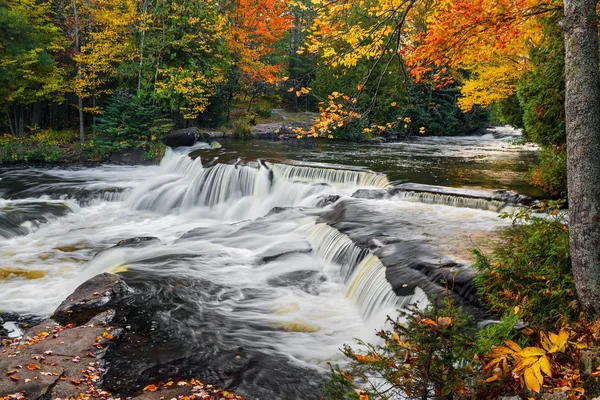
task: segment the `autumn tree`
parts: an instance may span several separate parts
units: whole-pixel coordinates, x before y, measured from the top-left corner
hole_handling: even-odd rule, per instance
[[[53,23],[50,3],[46,2],[38,4],[35,0],[8,0],[0,4],[0,106],[3,110],[12,134],[18,137],[22,137],[27,126],[32,127],[38,126],[41,101],[51,98],[61,100],[63,91],[63,70],[53,56],[62,48],[63,43],[58,26]]]
[[[83,2],[78,11],[80,16],[78,24],[85,26],[85,35],[80,31],[78,35],[81,43],[73,58],[78,67],[78,72],[72,83],[73,90],[81,100],[81,112],[91,113],[93,117],[93,126],[95,126],[95,119],[100,110],[97,104],[97,98],[111,93],[113,89],[109,84],[116,74],[120,63],[132,57],[129,45],[131,32],[129,27],[134,24],[139,17],[133,0],[98,0]],[[91,98],[91,105],[83,108],[83,100]]]
[[[562,25],[565,31],[565,62],[566,92],[565,109],[566,113],[568,189],[571,262],[579,299],[584,309],[591,315],[600,317],[600,82],[598,68],[598,21],[596,13],[597,0],[565,0],[565,15]]]
[[[251,109],[253,101],[270,87],[281,81],[283,77],[281,73],[282,67],[280,63],[273,62],[268,58],[273,50],[273,46],[292,26],[293,18],[286,6],[285,2],[277,0],[233,0],[223,6],[229,11],[230,19],[230,28],[229,45],[234,55],[233,65],[239,72],[242,89],[249,95],[250,99],[248,110]]]
[[[229,56],[225,44],[227,33],[225,15],[220,15],[215,5],[209,2],[188,0],[177,2],[171,2],[164,0],[145,0],[142,4],[142,15],[137,24],[137,36],[133,44],[137,57],[130,65],[130,72],[134,72],[136,85],[141,93],[152,96],[163,108],[171,110],[184,121],[193,119],[206,110],[210,99],[215,93],[217,88],[224,80],[229,63]]]

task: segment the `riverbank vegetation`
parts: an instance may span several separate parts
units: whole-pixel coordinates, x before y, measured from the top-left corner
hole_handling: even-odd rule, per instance
[[[545,205],[549,218],[535,216],[529,211],[504,217],[513,218],[513,225],[504,232],[503,241],[492,254],[485,255],[476,250],[478,260],[474,266],[479,272],[475,281],[483,304],[497,321],[478,329],[471,316],[454,301],[450,291],[423,310],[414,309],[388,321],[388,328],[377,332],[382,342],[376,345],[359,342],[358,346],[345,346],[343,352],[350,361],[349,367],[334,370],[325,390],[329,399],[386,399],[403,392],[410,398],[497,398],[503,396],[537,397],[541,393],[556,393],[557,398],[571,399],[592,398],[600,394],[600,373],[594,360],[599,354],[596,346],[600,345],[600,322],[585,317],[578,301],[571,268],[568,242],[569,232],[558,203]]]

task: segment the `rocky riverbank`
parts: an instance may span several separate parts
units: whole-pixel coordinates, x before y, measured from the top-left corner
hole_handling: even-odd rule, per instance
[[[84,283],[57,308],[50,318],[27,330],[21,338],[3,339],[0,354],[0,398],[9,399],[109,399],[114,397],[103,385],[107,371],[113,368],[106,356],[116,346],[120,344],[126,330],[132,330],[131,326],[122,327],[113,323],[126,298],[135,292],[117,275],[103,273]],[[176,377],[148,384],[143,387],[132,386],[126,395],[134,399],[184,398],[191,399],[238,399],[242,398],[192,378]]]

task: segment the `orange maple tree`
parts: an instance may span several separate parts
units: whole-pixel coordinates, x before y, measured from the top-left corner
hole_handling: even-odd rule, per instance
[[[279,0],[233,0],[230,6],[232,10],[230,16],[231,20],[230,45],[233,52],[236,66],[241,76],[241,81],[245,90],[251,92],[257,90],[256,86],[262,83],[273,85],[282,80],[281,72],[281,65],[276,63],[270,63],[265,59],[273,50],[273,46],[292,26],[293,18],[287,9],[286,2]]]

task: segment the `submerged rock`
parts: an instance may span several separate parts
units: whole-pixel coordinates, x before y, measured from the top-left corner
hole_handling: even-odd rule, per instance
[[[118,276],[110,273],[103,273],[87,281],[81,285],[66,299],[58,306],[53,315],[54,320],[61,324],[67,324],[80,325],[88,321],[96,315],[114,307],[119,300],[126,295],[132,293],[132,289]]]
[[[110,248],[123,247],[139,247],[151,244],[152,243],[160,243],[160,239],[153,237],[135,237],[133,238],[125,239],[118,242],[115,246]]]

